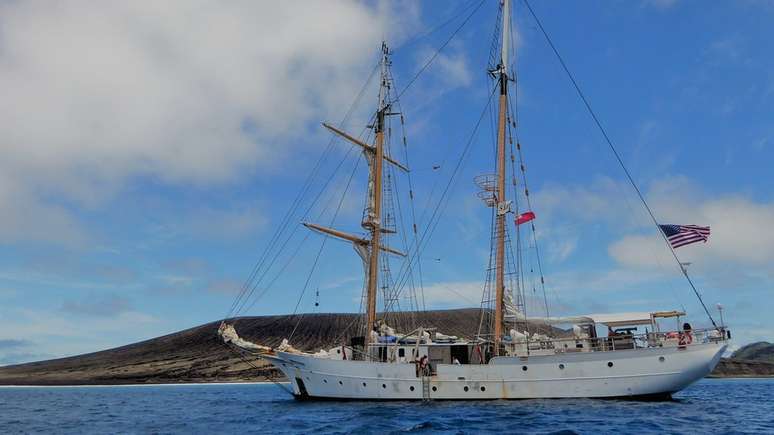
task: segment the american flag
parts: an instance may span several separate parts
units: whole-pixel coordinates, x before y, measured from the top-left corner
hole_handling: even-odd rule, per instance
[[[681,225],[665,224],[659,226],[673,248],[677,248],[700,241],[707,242],[710,234],[710,227],[699,226],[695,225]]]

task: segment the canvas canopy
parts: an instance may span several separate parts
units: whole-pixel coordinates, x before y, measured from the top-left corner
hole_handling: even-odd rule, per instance
[[[621,313],[591,314],[579,316],[556,317],[542,318],[527,318],[519,313],[512,314],[506,316],[506,320],[514,322],[519,321],[525,321],[552,324],[602,324],[611,327],[626,326],[647,325],[651,324],[653,318],[660,318],[675,317],[685,315],[685,312],[673,311],[660,311],[658,312],[631,312]]]

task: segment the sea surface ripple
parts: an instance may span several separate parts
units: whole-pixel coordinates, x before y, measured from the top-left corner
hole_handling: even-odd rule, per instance
[[[536,400],[469,402],[298,402],[277,386],[270,384],[90,387],[0,387],[0,433],[159,433],[316,433],[535,433],[558,434],[589,433],[774,433],[774,379],[705,379],[676,395],[671,402],[645,402],[614,400]]]

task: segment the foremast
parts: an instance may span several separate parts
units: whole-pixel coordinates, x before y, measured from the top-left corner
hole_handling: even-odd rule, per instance
[[[406,254],[391,248],[382,243],[382,233],[391,231],[382,227],[383,170],[385,161],[403,171],[409,171],[406,167],[385,154],[385,118],[390,115],[390,88],[391,84],[389,70],[390,62],[388,45],[382,42],[381,73],[378,106],[372,127],[374,132],[374,144],[370,145],[351,135],[324,122],[324,127],[362,149],[369,166],[369,184],[366,211],[361,226],[370,233],[370,237],[366,238],[334,229],[311,223],[303,223],[310,229],[351,242],[364,263],[365,276],[365,313],[366,321],[365,348],[368,349],[377,321],[377,297],[379,285],[379,265],[381,251],[404,257]]]
[[[494,73],[497,77],[499,89],[499,103],[497,140],[496,181],[495,199],[496,203],[495,236],[496,242],[495,277],[495,297],[494,342],[494,356],[499,355],[503,333],[504,319],[505,282],[505,233],[506,217],[510,209],[510,203],[506,198],[505,182],[506,176],[506,131],[507,109],[508,71],[508,55],[510,35],[510,0],[502,0],[502,31],[501,56],[499,68]]]
[[[379,101],[374,124],[375,142],[369,176],[371,185],[369,201],[370,205],[368,214],[362,226],[371,232],[371,248],[369,253],[368,262],[366,297],[366,320],[367,330],[365,338],[365,345],[367,350],[376,321],[376,310],[378,283],[381,230],[382,182],[384,155],[384,131],[385,117],[389,109],[388,93],[390,84],[388,78],[389,56],[389,49],[384,41],[382,47],[381,76],[380,80]]]

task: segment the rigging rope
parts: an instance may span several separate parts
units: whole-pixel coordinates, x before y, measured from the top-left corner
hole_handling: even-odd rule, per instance
[[[243,309],[259,284],[274,262],[273,259],[270,265],[255,283],[256,276],[262,268],[270,253],[287,228],[306,194],[313,185],[312,181],[315,178],[338,138],[335,134],[331,133],[331,137],[325,149],[318,159],[316,163],[290,207],[282,219],[280,226],[273,236],[259,259],[254,266],[248,278],[243,285],[238,295],[233,302],[231,307],[223,318],[227,318]],[[378,62],[372,70],[347,111],[339,126],[345,124],[354,112],[355,108],[365,92],[379,67]],[[292,232],[275,257],[281,253],[293,234]],[[327,186],[327,181],[321,191]],[[313,203],[320,197],[318,196]]]
[[[409,257],[399,272],[396,282],[396,288],[401,289],[407,280],[407,266],[418,260],[421,252],[426,247],[440,220],[440,214],[448,202],[448,194],[469,153],[470,148],[477,133],[481,123],[498,88],[494,86],[488,97],[487,102],[480,115],[463,150],[443,191],[429,219],[428,224],[421,236],[413,255],[409,252]]]
[[[410,170],[407,174],[407,179],[409,191],[409,199],[412,224],[413,244],[415,245],[418,239],[418,229],[416,215],[413,183]],[[395,103],[400,113],[400,120],[402,139],[404,162],[405,165],[410,168],[407,141],[407,137],[404,116],[404,112],[399,97],[396,96]],[[421,261],[417,261],[417,267],[422,305],[421,310],[426,312],[426,305],[424,291],[424,281],[422,271]],[[410,252],[412,243],[410,243],[405,248],[407,252]],[[390,71],[390,76],[394,84],[394,79]]]
[[[468,22],[479,9],[484,4],[485,0],[481,0],[473,10],[445,41],[433,54],[409,81],[401,91],[397,95],[396,99],[399,99],[413,84],[419,77],[433,62],[441,52],[452,40],[458,33]]]
[[[517,113],[514,109],[511,99],[508,100],[510,114],[509,118],[511,121],[508,126],[509,137],[512,156],[513,156],[513,138],[514,134],[511,131],[511,126],[515,132],[516,142],[516,152],[518,155],[519,163],[527,206],[528,211],[532,211],[531,199],[530,199],[523,153],[516,128],[517,122]],[[546,318],[550,317],[549,305],[547,301],[547,298],[544,274],[537,238],[537,232],[533,219],[530,223],[532,238],[538,270],[540,277],[540,282],[543,295]],[[512,157],[511,162],[514,180],[513,179],[514,187],[516,186],[515,163]],[[517,91],[516,95],[515,100],[518,95]]]
[[[686,268],[682,266],[681,262],[674,249],[669,242],[666,236],[660,228],[656,217],[623,161],[617,150],[590,104],[581,89],[574,76],[559,53],[541,22],[532,8],[528,0],[523,0],[531,15],[534,19],[540,30],[571,82],[576,91],[605,140],[626,176],[649,215],[659,233],[667,245],[683,275],[686,279],[714,327],[717,328],[717,325],[709,310],[703,300],[701,295],[688,274]]]
[[[465,4],[463,4],[457,11],[453,12],[450,18],[433,26],[428,30],[417,34],[399,45],[398,48],[404,48],[410,46],[420,40],[429,36],[457,19],[461,16],[477,2],[472,1]]]
[[[304,286],[294,309],[293,316],[296,315],[304,295],[308,287],[313,274],[315,271],[322,253],[325,247],[326,243],[330,236],[326,234],[322,241],[310,271],[307,276]],[[345,200],[353,179],[361,160],[358,157],[344,189],[336,209],[330,221],[329,226],[333,226]],[[292,339],[300,323],[304,316],[304,314],[302,313],[288,338],[288,342]]]

